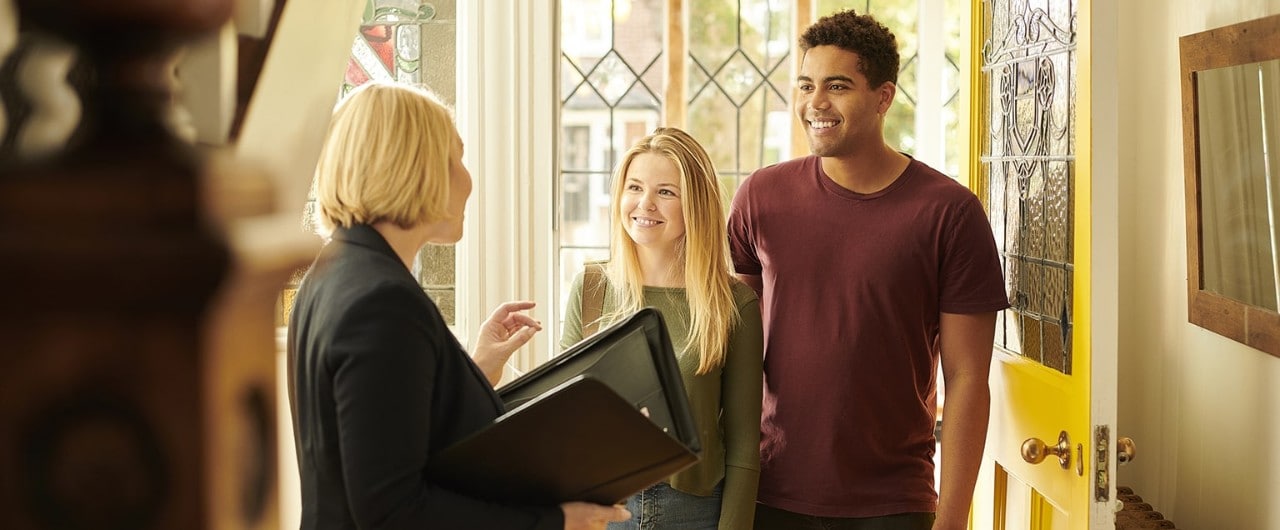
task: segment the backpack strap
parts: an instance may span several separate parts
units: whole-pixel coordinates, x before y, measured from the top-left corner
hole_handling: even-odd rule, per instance
[[[598,330],[603,306],[605,291],[605,274],[602,262],[590,262],[585,265],[584,271],[581,306],[582,338],[588,337]]]

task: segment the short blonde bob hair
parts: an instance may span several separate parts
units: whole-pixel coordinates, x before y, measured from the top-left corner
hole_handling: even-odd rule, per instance
[[[457,135],[450,110],[430,91],[410,85],[372,82],[356,88],[337,106],[331,119],[314,174],[315,222],[319,233],[327,236],[337,227],[390,222],[402,228],[448,219],[450,154]]]

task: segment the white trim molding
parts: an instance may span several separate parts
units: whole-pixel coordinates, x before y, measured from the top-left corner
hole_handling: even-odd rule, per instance
[[[1097,444],[1089,454],[1091,472],[1096,466],[1105,465],[1110,482],[1106,502],[1090,502],[1089,528],[1099,530],[1115,528],[1115,513],[1121,505],[1116,496],[1118,472],[1117,440],[1126,433],[1120,432],[1118,420],[1119,292],[1121,254],[1119,236],[1120,188],[1120,163],[1119,110],[1120,88],[1119,57],[1115,50],[1120,50],[1119,6],[1112,2],[1094,1],[1089,3],[1091,85],[1080,89],[1090,91],[1090,107],[1081,111],[1090,113],[1092,144],[1077,149],[1090,149],[1092,160],[1090,184],[1092,205],[1090,315],[1091,336],[1089,410],[1092,426],[1109,426],[1110,437],[1104,442],[1107,449],[1104,462],[1098,462]]]
[[[555,0],[532,0],[513,4],[507,0],[478,0],[458,3],[458,81],[457,114],[459,130],[466,145],[464,159],[473,176],[474,188],[465,223],[465,235],[458,248],[457,316],[459,333],[469,339],[494,307],[507,300],[528,299],[539,303],[532,315],[543,322],[545,330],[512,358],[511,365],[522,371],[550,358],[558,341],[554,311],[553,199],[556,165],[558,50],[555,35],[557,8]]]

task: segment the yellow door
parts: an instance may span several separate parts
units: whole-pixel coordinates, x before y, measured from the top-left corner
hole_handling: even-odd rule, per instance
[[[972,0],[971,44],[970,184],[985,202],[1001,253],[1012,307],[999,317],[991,378],[992,413],[984,466],[975,495],[973,529],[1097,529],[1113,526],[1115,410],[1114,294],[1114,235],[1100,234],[1099,227],[1114,233],[1114,178],[1095,189],[1094,86],[1097,12],[1112,9],[1087,0]]]

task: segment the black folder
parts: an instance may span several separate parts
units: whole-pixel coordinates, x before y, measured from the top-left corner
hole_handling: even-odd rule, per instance
[[[578,342],[550,361],[497,389],[509,410],[580,374],[585,374],[603,382],[637,409],[645,409],[649,418],[666,432],[683,443],[694,453],[700,453],[700,443],[671,341],[661,314],[654,308],[644,308],[632,315]]]
[[[697,462],[697,455],[666,433],[599,380],[581,374],[500,417],[493,425],[446,449],[434,457],[428,472],[438,481],[454,490],[487,499],[522,504],[556,504],[568,501],[584,501],[611,505]]]
[[[656,310],[646,309],[581,341],[551,361],[497,390],[510,410],[489,426],[435,455],[427,472],[444,486],[482,498],[515,503],[546,504],[574,501],[613,504],[697,462],[700,448],[678,367],[664,323]]]

